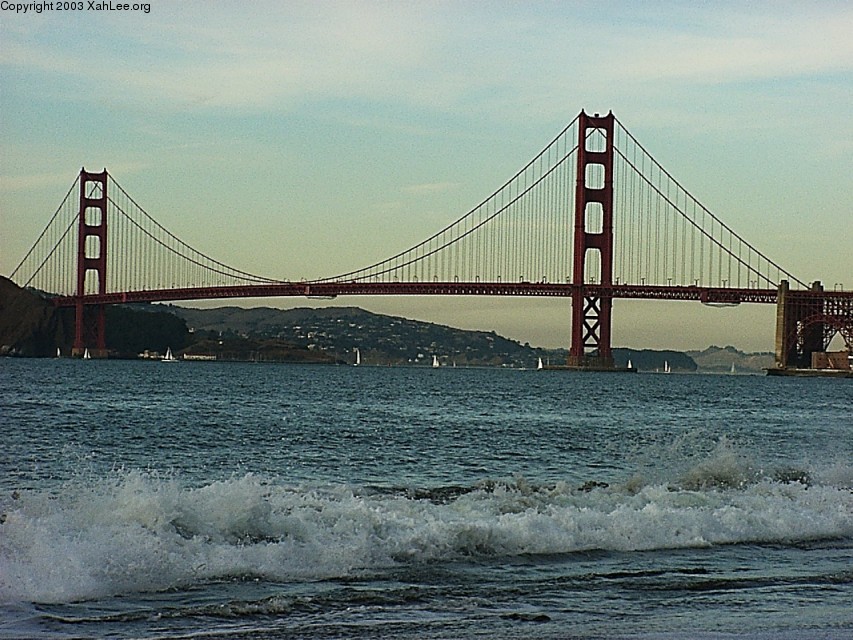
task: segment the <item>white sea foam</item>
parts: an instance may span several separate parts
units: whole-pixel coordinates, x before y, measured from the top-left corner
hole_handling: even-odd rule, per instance
[[[259,576],[275,580],[320,579],[404,563],[456,560],[470,556],[509,556],[523,554],[563,554],[593,549],[627,551],[690,547],[749,542],[782,543],[853,536],[853,497],[850,468],[833,468],[822,474],[796,474],[782,478],[755,468],[723,448],[670,482],[644,482],[636,478],[622,486],[531,485],[520,478],[449,491],[372,490],[349,486],[301,487],[286,485],[278,479],[249,474],[195,488],[185,486],[179,478],[133,471],[66,485],[54,493],[33,491],[0,498],[0,601],[65,602],[138,591],[159,590],[222,578]]]

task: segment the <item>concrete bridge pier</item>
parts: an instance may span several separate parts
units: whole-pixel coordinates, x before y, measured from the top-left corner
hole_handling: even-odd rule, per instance
[[[778,289],[776,322],[775,361],[777,369],[800,368],[811,368],[812,354],[825,350],[825,337],[827,330],[825,323],[823,304],[823,287],[820,281],[815,281],[808,291],[791,291],[788,280],[781,280]]]

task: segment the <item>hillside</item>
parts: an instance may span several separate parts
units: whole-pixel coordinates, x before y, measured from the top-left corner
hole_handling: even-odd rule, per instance
[[[249,339],[282,339],[311,350],[327,353],[339,361],[353,363],[357,347],[363,364],[391,364],[430,365],[435,354],[442,365],[483,366],[534,367],[540,357],[548,363],[564,363],[567,351],[540,349],[502,337],[492,332],[468,331],[404,318],[375,314],[356,307],[306,308],[290,309],[224,307],[212,309],[199,309],[171,306],[170,310],[185,320],[195,333],[209,332],[226,339],[239,336]],[[625,366],[629,358],[634,366],[644,371],[661,370],[666,362],[676,371],[697,371],[697,364],[682,352],[614,349],[614,357],[618,366]]]
[[[0,277],[0,355],[14,355],[28,357],[54,357],[58,348],[63,355],[70,355],[74,339],[74,310],[70,308],[56,308],[47,296],[35,291],[21,288],[6,278]],[[184,321],[155,305],[137,305],[136,309],[120,306],[111,306],[106,308],[107,322],[106,344],[111,357],[135,357],[138,353],[147,350],[164,351],[168,345],[177,350],[189,344],[190,337]]]
[[[214,354],[219,359],[327,363],[335,361],[328,354],[312,351],[282,340],[250,340],[235,335],[224,340],[199,333],[193,335],[187,330],[186,322],[161,305],[138,304],[130,306],[107,306],[107,329],[106,342],[110,357],[136,358],[141,353],[147,352],[153,356],[164,353],[168,347],[176,353]],[[70,308],[57,309],[47,297],[34,291],[22,289],[6,278],[0,277],[0,355],[30,357],[54,357],[58,348],[65,357],[70,354],[74,338],[74,311]]]
[[[663,371],[667,365],[675,372],[696,372],[700,369],[692,357],[682,352],[667,350],[639,350],[623,348],[613,348],[614,360],[617,366],[625,367],[630,359],[632,367],[640,371]]]
[[[51,302],[31,291],[20,288],[7,278],[0,276],[0,355],[17,355],[35,357],[53,356],[58,348],[68,351],[73,340],[73,317],[55,308]]]
[[[499,366],[532,367],[543,352],[490,332],[465,331],[431,323],[371,313],[356,307],[298,308],[289,310],[229,307],[213,309],[194,309],[172,306],[170,310],[183,319],[194,332],[216,332],[224,338],[239,336],[249,339],[280,339],[310,350],[326,353],[340,361],[355,363],[355,349],[359,350],[363,364],[431,364],[433,355],[438,357],[440,364],[450,366]]]
[[[762,373],[765,369],[773,367],[775,362],[775,357],[773,353],[766,352],[760,353],[745,353],[732,346],[721,347],[712,346],[702,351],[690,351],[686,353],[699,365],[700,371],[722,373],[730,373],[733,364],[736,373]]]

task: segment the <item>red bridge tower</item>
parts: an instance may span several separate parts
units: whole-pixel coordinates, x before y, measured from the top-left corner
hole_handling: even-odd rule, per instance
[[[571,338],[568,366],[572,368],[591,369],[614,369],[614,364],[611,349],[611,325],[612,297],[596,294],[590,296],[585,289],[586,284],[612,285],[613,255],[613,203],[614,117],[611,111],[605,116],[590,116],[582,111],[579,117],[579,131],[575,210],[574,251]],[[591,251],[599,251],[599,273],[587,273],[587,254]]]
[[[75,338],[72,351],[73,355],[80,356],[88,347],[92,357],[106,357],[106,334],[105,307],[102,303],[93,308],[87,308],[84,302],[87,275],[92,271],[97,279],[97,294],[106,294],[107,249],[107,173],[106,169],[100,173],[91,173],[81,168],[80,177],[80,203],[78,227],[77,264],[77,281],[75,307]]]

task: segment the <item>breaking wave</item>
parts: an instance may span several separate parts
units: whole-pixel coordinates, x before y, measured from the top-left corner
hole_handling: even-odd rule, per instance
[[[839,466],[821,473],[787,468],[771,471],[752,468],[729,444],[723,443],[710,455],[667,481],[633,478],[619,486],[602,482],[533,484],[520,477],[462,486],[425,488],[334,485],[298,486],[251,473],[193,488],[179,476],[137,471],[116,471],[104,478],[78,479],[54,491],[22,491],[0,497],[0,602],[69,602],[140,591],[155,591],[224,579],[310,580],[346,576],[403,564],[464,560],[468,558],[571,553],[593,550],[634,551],[746,543],[788,543],[853,537],[853,469]]]

